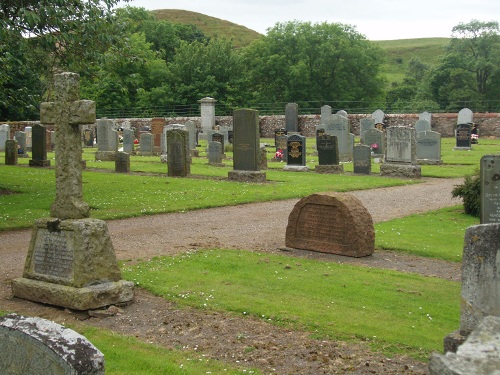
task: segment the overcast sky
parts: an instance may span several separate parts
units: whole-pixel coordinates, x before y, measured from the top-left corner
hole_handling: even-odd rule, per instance
[[[317,23],[323,22],[348,24],[356,27],[357,31],[364,35],[370,40],[386,40],[433,37],[451,37],[451,29],[460,23],[467,23],[474,19],[482,21],[500,21],[500,0],[302,0],[298,1],[290,0],[193,0],[183,1],[161,0],[132,0],[127,5],[153,10],[160,9],[179,9],[193,11],[225,20],[247,27],[263,34],[278,22],[299,21]]]

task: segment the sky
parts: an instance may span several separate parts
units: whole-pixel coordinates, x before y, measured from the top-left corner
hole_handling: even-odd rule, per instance
[[[316,23],[340,23],[354,26],[356,30],[370,40],[387,40],[438,37],[451,37],[452,28],[461,23],[467,23],[474,19],[484,22],[493,21],[500,21],[500,0],[302,0],[298,1],[290,0],[190,0],[186,1],[168,0],[131,0],[128,5],[149,10],[166,9],[177,9],[193,11],[235,23],[264,34],[278,22],[298,21]]]

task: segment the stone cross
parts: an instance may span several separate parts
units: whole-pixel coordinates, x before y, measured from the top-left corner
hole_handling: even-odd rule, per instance
[[[79,124],[90,124],[96,122],[96,109],[95,102],[88,100],[79,100],[80,87],[78,74],[66,72],[54,75],[54,91],[55,101],[41,103],[40,112],[40,120],[42,124],[54,124],[56,137],[55,146],[56,168],[56,198],[51,207],[51,216],[62,219],[77,219],[89,217],[89,206],[83,201],[82,182],[82,145]]]

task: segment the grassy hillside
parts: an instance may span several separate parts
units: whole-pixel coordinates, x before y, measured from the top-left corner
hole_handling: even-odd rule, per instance
[[[449,42],[450,38],[422,38],[418,39],[407,39],[380,41],[372,41],[385,50],[387,54],[387,61],[384,65],[383,70],[388,82],[401,82],[404,76],[408,63],[412,57],[418,57],[422,62],[433,65],[437,62],[439,56],[443,54],[444,48]],[[257,32],[246,27],[213,17],[194,12],[184,10],[168,9],[152,11],[158,20],[164,20],[186,24],[194,24],[208,36],[215,37],[225,37],[233,40],[233,44],[237,47],[243,47],[262,36]]]
[[[242,47],[248,45],[254,40],[262,36],[260,33],[240,25],[227,21],[198,13],[184,10],[170,9],[152,11],[158,20],[165,20],[178,23],[187,24],[192,24],[198,27],[206,35],[210,37],[224,37],[233,40],[233,45],[237,47]]]

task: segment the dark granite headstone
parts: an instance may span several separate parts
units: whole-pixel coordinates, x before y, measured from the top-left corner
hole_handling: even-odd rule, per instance
[[[249,109],[242,109],[240,110],[235,110],[233,115],[234,133],[234,147],[233,145],[234,170],[238,170],[259,171],[259,166],[260,143],[259,141],[259,124],[258,111]]]
[[[463,124],[459,124],[457,125],[456,134],[456,148],[463,149],[470,149],[471,147],[471,136],[472,124],[470,123],[465,123]]]
[[[298,135],[292,135],[287,137],[287,165],[298,166],[306,166],[306,138],[302,136]]]
[[[18,163],[18,142],[15,140],[6,140],[5,143],[5,165],[17,165]]]
[[[359,174],[371,174],[371,147],[367,145],[357,145],[354,147],[353,158],[354,173]]]
[[[480,165],[481,198],[481,224],[500,223],[500,155],[486,155],[481,158]]]
[[[46,141],[46,128],[39,124],[37,124],[32,127],[32,158],[29,162],[29,166],[36,167],[45,167],[50,166],[50,162],[47,158]]]
[[[317,137],[317,143],[318,157],[319,165],[339,165],[339,158],[338,143],[337,138],[338,137],[326,134],[324,134]]]

